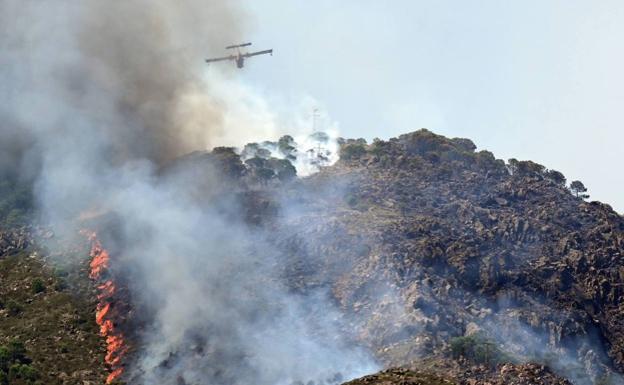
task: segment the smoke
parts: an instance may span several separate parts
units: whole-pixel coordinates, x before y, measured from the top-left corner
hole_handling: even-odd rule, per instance
[[[527,322],[539,318],[540,306],[538,301],[534,302],[535,314],[524,311],[508,298],[502,297],[497,305],[500,309],[489,318],[481,322],[480,326],[489,338],[493,338],[500,347],[515,360],[522,362],[538,362],[546,365],[576,385],[588,385],[603,382],[616,385],[624,384],[624,380],[621,375],[612,371],[609,359],[597,329],[586,330],[579,324],[575,324],[575,316],[570,312],[563,311],[547,321],[542,329],[533,327]]]
[[[238,188],[209,164],[198,164],[201,170],[177,168],[165,178],[161,177],[162,167],[180,155],[237,140],[239,145],[261,137],[277,137],[285,127],[260,97],[233,79],[229,70],[208,73],[202,59],[211,52],[221,52],[223,45],[242,41],[245,16],[235,2],[190,0],[153,2],[145,0],[119,2],[81,1],[24,2],[17,0],[0,0],[0,119],[2,156],[0,170],[30,178],[34,183],[42,220],[57,226],[73,221],[87,210],[112,211],[119,220],[119,240],[110,248],[115,249],[117,274],[125,275],[140,319],[139,339],[128,375],[132,383],[152,384],[173,383],[199,384],[242,383],[276,384],[312,380],[334,383],[376,368],[367,353],[353,346],[343,334],[339,315],[323,290],[304,295],[292,294],[279,279],[278,267],[288,259],[266,241],[267,235],[244,224],[237,199]]]

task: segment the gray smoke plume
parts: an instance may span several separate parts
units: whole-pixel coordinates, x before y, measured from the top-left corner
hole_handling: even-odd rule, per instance
[[[322,290],[305,296],[293,294],[280,283],[278,268],[287,256],[280,255],[267,243],[261,230],[253,230],[242,221],[238,205],[230,199],[219,171],[206,164],[198,175],[194,169],[174,169],[164,179],[160,168],[179,155],[212,147],[224,130],[238,132],[243,145],[250,128],[224,125],[224,105],[202,73],[204,54],[221,51],[224,44],[241,41],[244,15],[235,2],[187,0],[155,2],[144,0],[118,2],[86,1],[25,2],[20,0],[0,0],[0,149],[2,153],[0,171],[17,173],[34,181],[42,219],[56,226],[72,221],[87,211],[113,212],[119,219],[120,240],[113,246],[118,257],[114,270],[126,275],[136,308],[143,313],[137,349],[127,373],[132,384],[209,384],[241,383],[275,384],[312,380],[333,383],[375,369],[367,353],[353,346],[341,333],[340,317]]]

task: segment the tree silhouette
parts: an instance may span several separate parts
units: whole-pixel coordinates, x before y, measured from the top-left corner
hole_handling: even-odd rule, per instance
[[[554,170],[548,170],[545,175],[557,184],[563,186],[565,186],[566,182],[566,178],[565,177],[561,172]]]
[[[584,193],[587,192],[587,189],[581,181],[576,180],[571,182],[570,186],[570,190],[575,194],[575,196],[580,198],[585,199],[589,198],[589,195]]]

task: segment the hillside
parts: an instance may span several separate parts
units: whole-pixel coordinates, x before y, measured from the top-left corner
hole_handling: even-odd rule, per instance
[[[18,242],[15,249],[6,242],[10,236],[0,232],[0,242],[4,252],[0,258],[0,384],[51,384],[94,384],[101,383],[106,373],[102,363],[105,351],[103,342],[98,335],[94,317],[94,301],[84,265],[68,264],[62,268],[59,264],[50,264],[42,257],[41,252],[33,247],[25,248],[25,244]],[[13,346],[21,346],[22,358],[15,360],[2,356],[2,350],[7,348],[9,358],[15,355]]]
[[[353,142],[344,146],[340,163],[302,182],[306,191],[322,183],[335,186],[337,180],[344,181],[345,200],[319,204],[314,194],[306,195],[306,215],[333,224],[312,231],[296,218],[289,223],[300,238],[331,240],[306,256],[308,269],[299,271],[296,281],[327,280],[341,306],[356,317],[354,326],[387,365],[404,365],[409,362],[417,363],[422,357],[447,355],[454,338],[466,335],[483,335],[514,360],[542,362],[579,383],[592,383],[602,378],[609,378],[612,368],[621,371],[624,363],[621,314],[622,251],[624,244],[624,220],[607,205],[578,198],[566,188],[564,176],[532,162],[502,162],[486,151],[476,152],[474,144],[467,139],[448,139],[423,130],[386,142],[379,141],[369,145]],[[341,273],[329,278],[324,269],[346,259],[348,263]]]
[[[261,158],[245,162],[231,149],[220,148],[210,153],[193,153],[160,170],[160,178],[171,179],[172,170],[193,169],[192,180],[200,180],[215,167],[224,182],[220,185],[189,190],[194,199],[236,203],[246,224],[265,236],[272,252],[280,256],[276,268],[289,291],[303,297],[326,289],[343,318],[342,330],[357,344],[370,350],[382,367],[395,369],[348,383],[352,384],[566,384],[621,383],[618,373],[624,372],[624,327],[621,298],[624,275],[624,219],[605,204],[587,201],[570,191],[562,174],[530,161],[502,161],[487,151],[476,152],[476,147],[469,139],[450,139],[422,130],[385,141],[343,140],[340,160],[307,178],[294,178],[288,162]],[[23,237],[7,231],[0,242],[2,277],[0,301],[17,300],[25,305],[22,313],[0,317],[0,343],[20,338],[45,383],[78,383],[71,379],[62,380],[60,374],[103,379],[102,346],[94,322],[94,292],[88,281],[85,265],[74,265],[67,289],[57,285],[56,266],[37,245],[35,231],[26,229]],[[121,320],[137,326],[126,330],[143,330],[148,320],[130,316]],[[38,277],[46,284],[43,292],[34,294],[31,283]],[[119,281],[129,281],[130,269],[116,269]],[[195,349],[192,354],[209,362],[210,353]],[[138,350],[141,346],[141,332],[129,337]],[[42,256],[29,258],[34,250],[39,250]],[[64,351],[65,359],[59,363],[57,354]],[[68,331],[55,338],[58,329]]]

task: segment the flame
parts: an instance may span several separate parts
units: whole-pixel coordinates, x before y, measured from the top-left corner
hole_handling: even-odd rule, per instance
[[[98,301],[101,302],[108,298],[111,298],[115,293],[115,287],[112,281],[110,280],[103,284],[99,286],[98,287],[99,293],[97,296]]]
[[[107,348],[107,352],[105,356],[105,362],[111,370],[106,380],[106,384],[110,384],[121,376],[124,370],[122,360],[127,351],[125,344],[123,333],[116,328],[112,317],[114,313],[114,296],[116,289],[113,280],[106,277],[110,262],[110,257],[108,251],[104,249],[95,232],[88,232],[84,231],[91,243],[90,257],[91,257],[89,278],[98,283],[107,278],[105,281],[97,286],[98,292],[97,297],[98,303],[96,307],[96,322],[100,327],[100,335],[105,338]]]
[[[98,280],[106,269],[108,269],[109,265],[109,261],[110,257],[107,251],[103,249],[101,245],[97,239],[91,241],[93,242],[91,252],[92,260],[90,264],[91,269],[89,277],[94,280]]]
[[[120,377],[123,373],[123,369],[124,368],[120,367],[111,372],[107,377],[106,382],[106,384],[110,384],[111,383],[116,379]]]
[[[104,321],[104,318],[107,314],[110,308],[110,303],[105,303],[104,305],[98,304],[97,308],[96,309],[96,323],[101,326]]]

